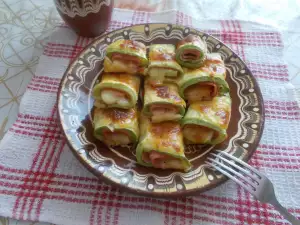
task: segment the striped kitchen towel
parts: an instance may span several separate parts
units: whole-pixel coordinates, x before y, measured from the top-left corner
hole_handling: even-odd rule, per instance
[[[18,118],[0,143],[0,215],[23,220],[44,221],[60,224],[80,225],[89,224],[111,224],[118,225],[163,224],[167,225],[180,224],[288,224],[272,206],[260,203],[233,182],[229,181],[218,187],[197,196],[170,200],[143,197],[122,192],[98,180],[77,161],[66,144],[66,140],[58,123],[56,100],[60,80],[71,59],[75,57],[92,39],[77,36],[69,27],[62,25],[55,30],[41,57],[36,72],[27,89],[21,102]],[[209,33],[222,40],[244,59],[258,81],[265,101],[266,120],[264,133],[258,148],[252,158],[250,163],[268,176],[274,184],[279,201],[294,214],[300,218],[300,110],[292,91],[289,87],[288,70],[283,61],[283,45],[280,33],[268,27],[248,22],[236,21],[198,21],[187,15],[175,10],[155,13],[115,9],[109,31],[126,26],[139,23],[162,22],[181,24],[193,27]]]

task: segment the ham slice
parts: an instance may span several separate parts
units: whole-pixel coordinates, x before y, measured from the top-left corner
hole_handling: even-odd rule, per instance
[[[194,49],[186,49],[182,52],[181,59],[183,61],[185,61],[196,60],[200,58],[200,52],[198,50]]]
[[[152,104],[150,107],[150,111],[152,115],[159,115],[165,113],[170,113],[177,114],[178,112],[178,108],[172,105],[168,104]]]
[[[126,62],[130,62],[134,64],[139,65],[140,61],[140,59],[139,58],[135,56],[129,55],[118,53],[113,53],[111,57],[112,60],[114,61],[114,60]]]
[[[169,155],[152,150],[153,151],[147,152],[143,152],[142,158],[144,162],[149,163],[151,163],[154,168],[166,169],[170,168],[175,169],[182,169],[181,161]]]
[[[216,84],[212,82],[203,82],[192,85],[184,90],[184,95],[185,97],[189,102],[190,103],[197,101],[210,100],[218,94],[218,88]]]

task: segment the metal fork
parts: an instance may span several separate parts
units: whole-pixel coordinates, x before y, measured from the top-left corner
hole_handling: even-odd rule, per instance
[[[280,204],[276,198],[273,185],[271,181],[264,175],[256,169],[239,159],[223,151],[216,150],[220,154],[210,153],[214,158],[208,156],[206,163],[214,168],[234,181],[242,187],[251,193],[255,198],[261,202],[266,203],[272,204],[278,212],[280,212],[284,217],[287,220],[294,225],[300,225],[300,220],[299,220],[291,214]]]

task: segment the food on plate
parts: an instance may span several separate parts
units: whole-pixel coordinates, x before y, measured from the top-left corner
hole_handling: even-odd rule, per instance
[[[190,103],[198,101],[206,100],[210,100],[214,97],[222,94],[228,92],[229,88],[228,84],[225,79],[226,77],[226,71],[224,63],[222,60],[220,55],[216,53],[208,54],[203,66],[197,69],[184,69],[184,74],[178,82],[180,95],[186,100]]]
[[[207,49],[206,42],[202,40],[199,36],[190,34],[182,40],[177,43],[176,55],[176,59],[179,64],[184,67],[189,68],[199,68],[203,63],[206,57],[207,51]]]
[[[99,108],[109,108],[113,107],[127,109],[134,107],[137,103],[140,85],[140,77],[137,75],[122,73],[104,73],[102,76],[101,82],[95,85],[93,91],[93,96],[95,100],[95,106]]]
[[[227,96],[216,97],[211,100],[213,101],[206,101],[196,102],[190,105],[184,117],[181,122],[181,124],[183,131],[183,135],[187,144],[210,144],[214,145],[223,142],[227,138],[227,134],[226,130],[228,126],[230,120],[231,112],[231,99],[229,95],[225,95]]]
[[[183,116],[185,112],[186,103],[180,96],[178,92],[178,88],[176,84],[170,83],[165,83],[161,85],[155,85],[148,81],[150,80],[146,78],[144,86],[144,100],[143,113],[151,118],[151,122],[155,123],[165,121],[175,121],[180,120]]]
[[[182,132],[180,126],[179,122],[170,121],[159,123],[151,123],[149,118],[141,116],[140,120],[140,124],[141,134],[140,141],[136,149],[137,162],[142,165],[162,169],[176,169],[180,170],[187,171],[191,168],[191,164],[185,156],[184,152],[184,148]]]
[[[152,83],[154,83],[159,84],[164,82],[165,81],[172,82],[176,82],[176,80],[182,76],[183,71],[180,65],[176,62],[175,57],[175,46],[171,44],[152,44],[154,45],[150,45],[149,58],[149,65],[147,71]]]
[[[140,42],[136,41],[129,40],[125,40],[121,39],[123,40],[118,40],[112,43],[107,47],[106,52],[106,56],[104,60],[104,72],[121,72],[134,74],[139,73],[144,73],[144,70],[148,63],[146,52],[146,48],[144,44]]]
[[[103,109],[95,108],[93,115],[94,131],[94,136],[109,146],[113,146],[126,145],[137,142],[139,137],[138,113],[135,108],[129,109],[123,109],[109,108]]]
[[[108,46],[104,63],[104,72],[101,77],[101,81],[94,86],[93,93],[95,107],[93,114],[94,136],[109,146],[121,146],[136,143],[136,157],[139,164],[160,169],[174,169],[184,171],[189,171],[191,164],[184,154],[184,144],[209,144],[213,145],[223,142],[227,136],[227,130],[231,113],[231,99],[229,95],[229,87],[226,81],[226,68],[219,53],[207,53],[207,45],[198,36],[190,35],[177,43],[177,51],[173,44],[151,44],[149,51],[149,66],[145,45],[137,41],[125,40],[118,40]],[[143,108],[139,111],[138,97],[143,101]],[[141,97],[139,95],[141,83],[144,87],[141,90]],[[187,101],[189,106],[186,113]],[[141,74],[146,75],[141,78]]]

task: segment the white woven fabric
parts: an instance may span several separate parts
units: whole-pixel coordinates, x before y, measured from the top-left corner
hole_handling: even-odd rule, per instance
[[[91,39],[77,37],[68,27],[62,26],[53,33],[46,49],[40,60],[35,76],[29,85],[21,103],[18,119],[0,143],[0,215],[20,219],[45,221],[57,224],[120,224],[124,225],[133,224],[285,224],[285,220],[270,206],[258,202],[231,181],[196,197],[190,197],[177,200],[167,200],[142,197],[120,192],[112,187],[99,181],[76,160],[66,144],[66,141],[57,123],[56,97],[60,80],[69,62]],[[167,11],[159,13],[151,13],[115,9],[110,30],[137,23],[158,22],[176,23],[191,26],[209,32],[221,39],[233,49],[244,59],[258,80],[265,101],[266,117],[265,130],[259,146],[250,163],[266,174],[274,183],[279,200],[296,216],[300,216],[300,175],[300,110],[293,93],[289,88],[288,71],[282,59],[283,46],[280,35],[277,31],[265,26],[239,21],[210,21],[200,22],[181,12],[175,11]]]

